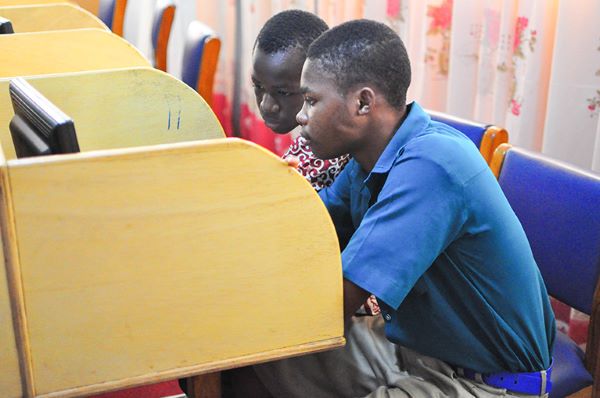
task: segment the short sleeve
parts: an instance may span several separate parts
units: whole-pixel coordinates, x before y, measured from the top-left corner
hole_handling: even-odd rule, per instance
[[[392,167],[376,201],[368,210],[342,254],[344,277],[371,293],[396,310],[417,281],[434,261],[459,234],[465,221],[462,185],[455,181],[441,165],[426,157],[404,154]]]
[[[319,191],[319,195],[327,208],[335,226],[341,250],[346,246],[350,238],[354,232],[354,227],[352,221],[350,202],[351,183],[349,176],[350,165],[341,172],[332,185]]]

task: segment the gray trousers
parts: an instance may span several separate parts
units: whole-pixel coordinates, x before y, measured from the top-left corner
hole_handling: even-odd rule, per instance
[[[419,354],[411,350],[391,343],[385,337],[383,320],[380,315],[355,317],[346,334],[347,343],[345,347],[330,351],[277,361],[254,366],[257,375],[270,392],[276,398],[331,398],[354,397],[377,398],[420,398],[465,397],[485,398],[500,397],[537,397],[530,395],[520,395],[462,378],[445,362]]]

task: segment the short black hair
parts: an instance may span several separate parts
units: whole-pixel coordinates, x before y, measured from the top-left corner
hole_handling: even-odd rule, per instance
[[[307,55],[308,59],[315,62],[322,71],[333,78],[341,93],[346,94],[354,85],[367,83],[373,84],[384,93],[385,97],[390,105],[397,108],[404,107],[406,100],[406,93],[410,84],[411,72],[409,57],[401,39],[390,27],[375,21],[362,19],[347,22],[333,28],[324,33],[310,45]]]
[[[281,12],[270,18],[261,29],[256,39],[254,47],[257,47],[267,54],[271,54],[292,48],[300,48],[305,54],[311,43],[320,35],[328,29],[328,25],[319,17],[309,12],[294,9]]]

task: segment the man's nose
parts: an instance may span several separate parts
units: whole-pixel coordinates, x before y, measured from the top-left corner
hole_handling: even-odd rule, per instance
[[[306,125],[308,121],[308,117],[305,111],[305,105],[303,105],[300,111],[297,113],[296,117],[296,121],[297,121],[299,125],[304,126]]]
[[[279,112],[279,106],[272,96],[267,93],[265,93],[262,98],[260,105],[261,110],[265,113],[272,114]]]

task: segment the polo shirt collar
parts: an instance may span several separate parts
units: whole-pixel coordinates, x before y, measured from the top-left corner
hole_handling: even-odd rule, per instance
[[[379,158],[371,172],[372,173],[384,174],[389,172],[395,161],[401,149],[413,138],[423,131],[430,122],[430,117],[421,107],[417,102],[413,102],[407,106],[407,116],[388,144]]]

